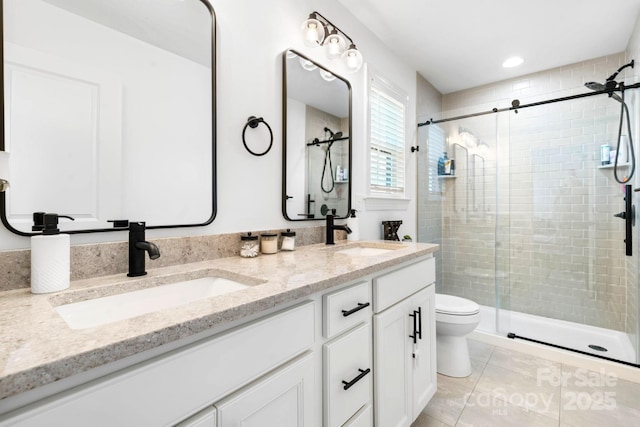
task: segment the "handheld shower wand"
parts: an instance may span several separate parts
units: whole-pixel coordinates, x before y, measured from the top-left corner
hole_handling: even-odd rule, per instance
[[[616,154],[614,164],[614,177],[616,181],[621,184],[625,184],[629,182],[634,175],[636,164],[635,153],[632,135],[630,116],[628,107],[624,99],[625,98],[624,83],[622,82],[619,83],[614,80],[619,73],[624,69],[628,67],[634,68],[635,61],[633,59],[631,62],[622,66],[608,78],[604,84],[593,82],[588,82],[584,84],[588,89],[596,91],[607,91],[608,96],[621,103],[620,119],[618,129],[618,137],[616,147]],[[618,175],[618,161],[621,147],[623,123],[625,115],[627,120],[627,131],[629,140],[630,170],[629,174],[625,179],[620,179]],[[620,95],[615,94],[613,90],[620,87]]]

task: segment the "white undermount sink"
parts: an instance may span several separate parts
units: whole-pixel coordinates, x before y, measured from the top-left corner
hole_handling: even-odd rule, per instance
[[[399,242],[363,241],[358,242],[348,243],[342,247],[338,246],[330,249],[336,254],[358,257],[368,257],[386,254],[406,247],[405,245]]]
[[[60,305],[55,307],[56,311],[72,329],[83,329],[102,325],[178,306],[196,301],[226,294],[247,288],[251,286],[232,280],[219,277],[204,277],[132,291],[119,294]]]
[[[354,256],[360,256],[364,257],[369,256],[374,256],[384,254],[393,251],[393,249],[388,249],[372,247],[366,247],[356,246],[358,247],[353,247],[336,251],[337,254],[342,254]]]

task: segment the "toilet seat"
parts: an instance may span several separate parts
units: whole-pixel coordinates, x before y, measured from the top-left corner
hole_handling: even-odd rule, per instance
[[[479,314],[480,308],[478,304],[467,299],[455,296],[443,294],[436,294],[436,313],[450,315],[465,316]]]

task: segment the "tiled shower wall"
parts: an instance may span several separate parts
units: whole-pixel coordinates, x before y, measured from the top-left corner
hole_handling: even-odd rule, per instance
[[[623,208],[621,186],[613,182],[611,169],[598,169],[600,144],[615,142],[620,104],[602,95],[586,99],[521,110],[518,115],[506,113],[442,125],[448,137],[447,150],[458,160],[457,178],[441,180],[439,199],[433,195],[429,209],[441,206],[442,236],[442,291],[467,297],[485,305],[495,305],[495,279],[499,284],[501,305],[513,310],[635,333],[635,319],[632,313],[636,280],[630,281],[630,275],[638,272],[625,258],[623,246],[623,222],[612,217]],[[488,107],[506,107],[516,97],[524,103],[585,92],[584,83],[588,81],[602,81],[625,62],[625,52],[507,81],[446,95],[443,99],[443,111],[448,111],[447,116],[484,110]],[[451,144],[463,142],[459,134],[465,129],[470,130],[482,144],[468,146],[467,163],[463,150]],[[483,175],[477,172],[484,163]]]

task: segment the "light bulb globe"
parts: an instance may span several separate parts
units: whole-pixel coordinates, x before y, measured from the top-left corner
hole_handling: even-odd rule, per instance
[[[317,47],[321,45],[325,37],[325,28],[323,24],[312,16],[310,16],[309,19],[305,20],[302,25],[302,34],[305,46],[310,47]]]
[[[342,54],[342,58],[343,58],[347,66],[348,72],[353,73],[358,72],[361,68],[363,64],[363,59],[362,55],[356,48],[352,43],[349,49]]]

